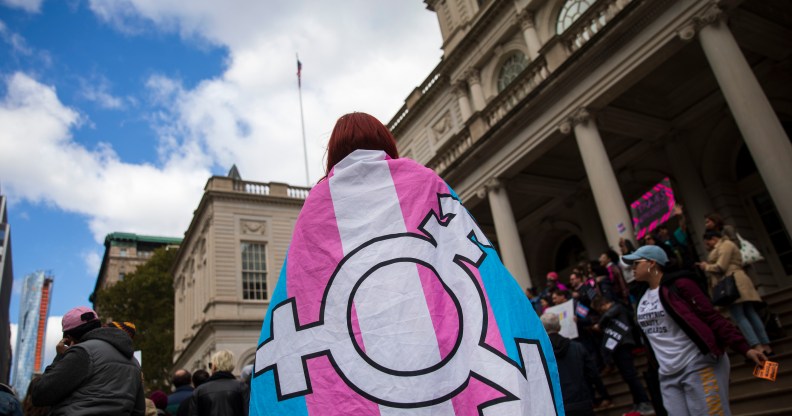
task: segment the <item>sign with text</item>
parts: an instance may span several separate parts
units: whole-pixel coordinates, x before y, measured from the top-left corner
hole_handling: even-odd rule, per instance
[[[544,313],[550,313],[558,315],[561,327],[559,333],[561,335],[569,339],[573,339],[578,338],[579,335],[576,323],[574,318],[575,312],[574,303],[573,299],[566,302],[547,308]]]
[[[674,208],[676,203],[673,191],[670,183],[670,179],[667,177],[651,189],[630,205],[633,224],[637,240],[642,238],[662,224],[668,221],[674,214]]]

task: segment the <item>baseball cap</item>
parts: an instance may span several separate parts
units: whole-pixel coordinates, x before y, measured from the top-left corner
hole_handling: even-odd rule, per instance
[[[655,245],[644,245],[632,253],[624,256],[622,258],[629,266],[635,261],[641,259],[651,260],[654,261],[662,266],[666,265],[668,261],[668,257],[663,249]]]
[[[99,320],[98,316],[95,311],[88,307],[84,306],[79,306],[68,311],[62,318],[62,331],[65,332],[75,329],[86,323]]]

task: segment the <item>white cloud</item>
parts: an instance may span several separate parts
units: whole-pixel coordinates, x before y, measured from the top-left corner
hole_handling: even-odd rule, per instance
[[[176,79],[160,73],[150,77],[147,84],[154,102],[162,109],[152,115],[165,148],[189,144],[225,169],[236,163],[244,179],[262,181],[276,180],[301,185],[305,183],[295,52],[299,51],[303,67],[303,102],[311,179],[313,183],[323,174],[322,159],[327,139],[335,121],[340,115],[352,111],[368,112],[386,122],[392,117],[415,86],[421,83],[439,61],[441,42],[435,16],[420,4],[410,7],[400,3],[359,1],[343,2],[305,1],[272,3],[248,0],[231,2],[159,0],[95,1],[90,4],[96,15],[123,31],[143,21],[162,30],[179,32],[186,39],[199,39],[228,48],[225,72],[188,90]]]
[[[0,40],[1,40],[11,46],[12,50],[17,53],[24,55],[31,55],[33,52],[31,48],[27,45],[26,39],[17,33],[10,30],[4,22],[0,19]]]
[[[50,364],[51,364],[57,354],[56,349],[57,343],[62,339],[62,325],[61,327],[62,316],[49,316],[47,322],[44,356],[42,364],[42,371]]]
[[[44,0],[0,0],[0,4],[13,8],[17,8],[22,9],[28,12],[35,13],[39,12],[41,8],[41,4]]]
[[[94,276],[98,275],[102,260],[102,255],[95,251],[87,251],[82,254],[82,256],[86,266],[86,273],[90,276]]]
[[[0,176],[12,197],[54,205],[64,210],[86,215],[97,243],[101,241],[107,233],[118,230],[161,235],[180,235],[185,231],[201,193],[202,186],[210,175],[206,159],[190,151],[189,147],[173,150],[160,166],[145,164],[130,164],[122,162],[108,144],[92,150],[80,145],[73,138],[72,131],[80,126],[81,119],[77,111],[65,106],[59,101],[54,88],[44,85],[22,73],[16,73],[6,79],[7,93],[0,103]]]
[[[6,97],[0,97],[0,174],[11,198],[46,204],[86,216],[97,243],[111,231],[180,236],[186,229],[212,169],[227,169],[236,163],[244,179],[305,184],[295,52],[299,51],[303,67],[303,100],[311,184],[323,175],[322,160],[327,140],[337,117],[351,111],[366,111],[386,123],[402,105],[405,98],[439,62],[441,41],[435,15],[420,4],[363,1],[333,2],[320,1],[268,2],[241,0],[232,2],[164,0],[91,0],[90,7],[99,18],[127,32],[146,25],[159,30],[177,32],[189,42],[211,43],[227,50],[223,73],[189,88],[171,74],[161,73],[150,76],[145,85],[150,97],[145,114],[159,136],[158,161],[146,164],[127,164],[106,142],[91,149],[79,143],[80,127],[90,123],[82,111],[63,104],[54,89],[21,72],[6,77]],[[123,107],[126,99],[113,96],[101,78],[81,95],[109,108]]]
[[[114,109],[118,110],[126,108],[127,100],[124,98],[113,96],[110,92],[110,82],[105,76],[95,76],[90,79],[80,79],[80,95],[84,98],[90,101],[95,102],[102,108],[107,109]]]

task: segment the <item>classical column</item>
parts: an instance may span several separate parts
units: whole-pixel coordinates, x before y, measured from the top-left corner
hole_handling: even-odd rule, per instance
[[[695,164],[690,156],[689,150],[675,138],[671,138],[665,142],[668,159],[681,195],[685,202],[684,207],[687,214],[687,226],[699,254],[706,253],[701,237],[705,231],[704,224],[704,216],[714,211],[713,207]]]
[[[703,16],[696,19],[695,23],[700,27],[698,39],[748,149],[785,225],[788,232],[792,234],[792,192],[790,192],[790,178],[792,178],[792,146],[776,114],[739,47],[733,35],[723,20],[720,10],[712,6]]]
[[[477,112],[483,110],[485,106],[485,102],[483,93],[480,82],[480,75],[478,69],[471,68],[465,72],[465,77],[470,88],[472,97],[473,109]]]
[[[534,22],[534,15],[532,11],[524,10],[517,14],[517,19],[523,32],[523,34],[529,54],[530,59],[533,60],[538,57],[541,46]]]
[[[458,82],[454,87],[453,91],[458,101],[463,122],[468,120],[472,114],[472,111],[470,106],[470,102],[468,98],[466,86],[464,82]]]
[[[486,187],[487,194],[491,209],[501,256],[504,264],[522,288],[533,288],[517,226],[509,200],[508,195],[501,182],[493,179]]]
[[[581,108],[575,112],[570,121],[564,123],[559,127],[563,133],[567,133],[574,128],[574,133],[582,158],[584,166],[592,191],[608,244],[612,249],[618,251],[620,238],[634,239],[634,233],[630,217],[614,172],[594,119],[585,108]]]

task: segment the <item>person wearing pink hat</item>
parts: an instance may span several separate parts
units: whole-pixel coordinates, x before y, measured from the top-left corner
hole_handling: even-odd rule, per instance
[[[50,416],[68,415],[145,415],[145,405],[140,366],[134,357],[132,339],[123,331],[114,327],[102,327],[99,317],[91,308],[81,306],[72,309],[63,316],[62,323],[63,337],[56,346],[57,356],[31,388],[32,401],[35,406],[50,406]]]

